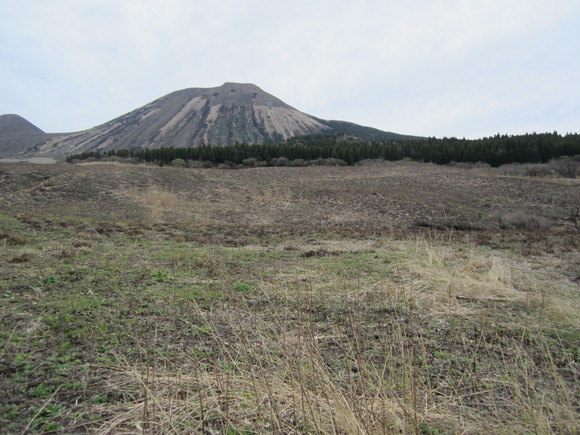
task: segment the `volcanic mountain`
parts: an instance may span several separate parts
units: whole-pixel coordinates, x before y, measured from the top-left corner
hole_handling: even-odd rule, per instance
[[[226,83],[216,88],[192,88],[176,91],[106,123],[87,130],[36,142],[22,154],[60,158],[68,155],[89,151],[104,151],[122,149],[141,149],[165,147],[193,147],[206,144],[220,146],[238,143],[252,143],[257,144],[281,142],[290,137],[322,133],[348,133],[365,140],[392,138],[404,139],[408,137],[382,131],[342,121],[326,121],[301,112],[252,84]]]

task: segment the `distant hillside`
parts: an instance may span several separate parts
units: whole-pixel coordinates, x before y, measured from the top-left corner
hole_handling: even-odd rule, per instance
[[[13,114],[0,115],[0,158],[12,155],[17,155],[28,150],[31,147],[52,137],[39,128],[19,115]]]
[[[28,155],[60,158],[77,153],[126,149],[138,150],[168,147],[195,147],[202,145],[225,146],[237,143],[258,144],[271,144],[280,143],[292,137],[315,134],[349,134],[364,140],[379,140],[391,138],[403,139],[412,137],[399,135],[347,122],[323,120],[299,111],[253,84],[227,83],[215,88],[193,88],[176,91],[104,124],[84,131],[73,133],[50,140],[43,140],[29,146]]]
[[[422,137],[416,136],[404,135],[391,132],[387,132],[370,127],[363,126],[351,122],[331,120],[318,120],[323,124],[331,128],[334,134],[346,134],[355,137],[364,141],[396,140],[406,140],[423,139]]]
[[[0,115],[0,136],[12,136],[36,134],[44,134],[45,132],[22,117],[18,115],[14,114],[6,114],[4,115]]]

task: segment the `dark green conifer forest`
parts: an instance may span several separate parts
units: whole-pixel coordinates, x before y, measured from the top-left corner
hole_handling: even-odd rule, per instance
[[[380,159],[394,161],[405,159],[442,164],[456,162],[485,163],[495,167],[510,163],[544,163],[556,157],[580,155],[580,134],[561,135],[556,132],[551,133],[534,133],[522,135],[498,135],[481,139],[431,138],[407,140],[387,140],[370,142],[343,135],[316,135],[295,137],[278,144],[237,144],[229,146],[206,146],[182,148],[132,149],[113,150],[105,152],[85,152],[67,157],[67,162],[115,157],[122,158],[132,158],[140,161],[157,163],[161,165],[169,164],[176,159],[191,161],[210,162],[214,164],[229,163],[238,165],[250,159],[269,165],[279,164],[279,159],[314,161],[320,159],[335,159],[349,165],[353,165],[363,160],[372,159]]]

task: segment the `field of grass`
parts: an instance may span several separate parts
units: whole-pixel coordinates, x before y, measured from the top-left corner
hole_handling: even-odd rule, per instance
[[[430,182],[408,179],[409,167],[251,170],[238,172],[158,168],[102,167],[3,165],[0,169],[0,390],[0,432],[5,433],[380,433],[578,433],[578,402],[580,237],[570,221],[561,221],[576,204],[577,186],[489,176],[427,165],[412,169],[432,177]],[[515,210],[514,201],[521,210],[533,210],[552,225],[504,228],[496,216]],[[471,198],[466,182],[447,192],[436,181],[446,177],[453,181],[482,179]],[[460,231],[448,222],[469,223],[471,229]],[[526,192],[504,205],[505,197],[519,190]],[[344,186],[345,199],[342,203],[333,185]],[[424,202],[440,196],[438,205]],[[492,197],[494,181],[501,187]]]

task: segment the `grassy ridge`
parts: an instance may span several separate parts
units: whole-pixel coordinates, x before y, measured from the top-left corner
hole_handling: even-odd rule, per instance
[[[564,271],[569,253],[578,250],[578,238],[572,233],[500,232],[457,233],[444,231],[351,234],[337,230],[295,230],[291,227],[113,222],[22,214],[1,216],[0,262],[2,267],[0,354],[1,376],[0,425],[8,432],[49,432],[254,433],[416,433],[455,433],[574,432],[578,430],[576,386],[578,355],[577,286]]]

